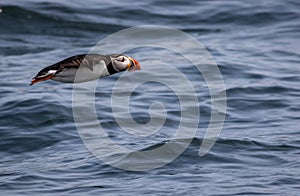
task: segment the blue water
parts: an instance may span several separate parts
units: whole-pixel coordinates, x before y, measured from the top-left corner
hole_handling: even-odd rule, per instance
[[[0,185],[1,195],[77,194],[78,195],[105,194],[127,195],[132,194],[189,195],[298,195],[300,188],[300,131],[299,127],[300,97],[299,77],[300,49],[299,45],[300,19],[300,4],[297,0],[233,1],[164,1],[160,0],[140,1],[98,1],[94,0],[82,1],[30,1],[0,1],[0,66],[1,111],[0,126]],[[72,109],[72,93],[73,85],[50,81],[29,86],[31,79],[41,68],[73,55],[87,52],[102,39],[118,31],[129,27],[149,24],[169,26],[187,33],[205,45],[218,65],[223,77],[226,88],[227,100],[226,119],[221,133],[214,147],[203,157],[198,156],[198,151],[211,114],[210,107],[210,95],[201,76],[185,61],[176,65],[190,68],[185,73],[192,82],[199,82],[196,90],[199,101],[201,114],[198,131],[194,138],[183,139],[178,143],[193,139],[188,148],[174,161],[162,167],[147,171],[136,172],[118,169],[107,164],[93,155],[87,148],[81,139],[75,125]],[[167,120],[161,132],[147,137],[134,137],[121,131],[113,116],[111,108],[107,106],[111,97],[112,87],[120,74],[99,81],[96,94],[96,110],[101,123],[113,141],[125,146],[140,149],[156,148],[164,144],[177,126],[181,112],[177,98],[172,91],[154,83],[149,83],[143,87],[137,89],[133,96],[134,102],[131,106],[132,116],[141,124],[149,121],[148,107],[155,100],[161,100],[168,112]],[[145,48],[128,53],[141,61],[142,69],[148,58],[160,58],[165,62],[182,62],[168,54],[153,48]],[[144,68],[144,73],[156,75],[155,71]],[[137,78],[138,72],[128,74]]]

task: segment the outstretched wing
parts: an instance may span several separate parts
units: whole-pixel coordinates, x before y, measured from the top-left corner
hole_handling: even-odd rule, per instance
[[[53,65],[54,66],[59,65],[60,68],[58,69],[71,68],[78,68],[81,66],[85,66],[91,70],[92,72],[93,70],[93,66],[102,62],[103,60],[107,66],[108,64],[112,63],[109,55],[90,54],[79,54],[81,55],[76,55],[63,60]]]

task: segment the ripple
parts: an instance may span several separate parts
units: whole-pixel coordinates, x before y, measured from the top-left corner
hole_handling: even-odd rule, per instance
[[[248,1],[192,1],[188,2],[159,0],[125,2],[120,0],[115,1],[77,0],[71,3],[58,0],[50,1],[29,0],[25,2],[13,1],[2,2],[0,10],[0,37],[1,41],[0,52],[0,155],[0,187],[3,195],[37,194],[74,194],[78,195],[123,194],[135,194],[182,195],[188,193],[192,195],[257,195],[285,195],[287,192],[295,196],[299,191],[299,154],[300,150],[299,129],[299,56],[299,2],[295,0],[254,2]],[[199,157],[198,153],[211,117],[211,97],[204,79],[192,65],[181,57],[165,50],[154,48],[138,48],[127,52],[144,62],[159,61],[173,65],[186,75],[194,86],[199,100],[201,113],[199,128],[195,138],[175,139],[173,148],[169,149],[169,154],[192,140],[188,148],[172,162],[158,169],[141,172],[132,172],[113,168],[94,156],[85,146],[77,132],[72,111],[72,85],[49,81],[29,87],[28,84],[39,69],[74,54],[87,52],[94,45],[103,38],[127,27],[149,24],[165,25],[185,31],[206,46],[219,66],[226,88],[228,110],[222,132],[213,148],[204,157]],[[140,87],[130,95],[132,115],[137,122],[146,123],[150,118],[148,111],[149,106],[156,101],[163,102],[168,115],[163,129],[147,137],[139,137],[122,130],[117,123],[110,107],[112,88],[120,75],[117,74],[99,81],[95,95],[98,118],[107,135],[113,142],[133,150],[146,151],[158,148],[169,142],[179,124],[181,110],[176,96],[164,87],[151,83]],[[143,68],[144,73],[175,80],[173,75],[154,66]],[[120,160],[120,164],[126,161],[138,161],[147,164],[145,160],[136,158],[130,154],[122,154],[126,159]],[[192,111],[196,106],[187,101],[187,111]],[[133,76],[129,74],[124,78],[129,81],[138,75]],[[120,96],[126,93],[126,89],[120,89]],[[190,55],[198,55],[197,51],[191,50]],[[160,155],[161,160],[166,161],[166,156]],[[121,152],[110,152],[115,156]],[[195,120],[190,115],[188,120]],[[92,124],[87,120],[86,125]]]

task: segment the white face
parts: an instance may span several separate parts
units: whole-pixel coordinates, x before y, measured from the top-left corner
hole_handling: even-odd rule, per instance
[[[131,66],[132,62],[129,58],[129,57],[122,55],[119,56],[115,58],[112,58],[112,62],[115,69],[119,71],[123,71],[127,69]]]

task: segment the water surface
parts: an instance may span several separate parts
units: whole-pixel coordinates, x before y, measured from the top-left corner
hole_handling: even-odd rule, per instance
[[[153,0],[144,2],[136,1],[74,1],[70,2],[29,0],[25,2],[1,1],[0,26],[0,84],[1,91],[0,146],[0,188],[3,195],[36,194],[115,194],[208,195],[286,195],[296,195],[300,188],[299,184],[300,164],[299,95],[300,51],[299,47],[300,5],[296,0],[280,1],[194,1],[190,2]],[[223,76],[227,95],[227,111],[225,124],[217,142],[211,151],[203,157],[197,156],[210,116],[210,96],[204,81],[188,62],[172,58],[168,54],[152,48],[135,49],[129,53],[142,61],[160,56],[166,62],[173,62],[185,68],[187,76],[194,82],[198,81],[197,92],[201,113],[199,129],[188,149],[173,162],[158,169],[142,172],[131,172],[114,168],[104,163],[89,152],[80,138],[74,122],[72,110],[72,85],[49,81],[30,87],[29,82],[39,69],[69,56],[86,52],[102,39],[111,34],[128,27],[151,24],[169,26],[184,31],[203,43],[215,59]],[[96,106],[99,119],[109,136],[120,144],[134,148],[155,148],[163,144],[177,127],[180,111],[177,98],[171,90],[154,83],[149,83],[137,89],[133,97],[134,102],[131,106],[134,118],[144,122],[149,120],[148,108],[154,99],[159,99],[165,106],[168,112],[167,121],[162,131],[150,137],[141,138],[135,137],[120,130],[111,113],[111,108],[106,106],[110,99],[112,87],[119,74],[99,81],[96,94]]]

